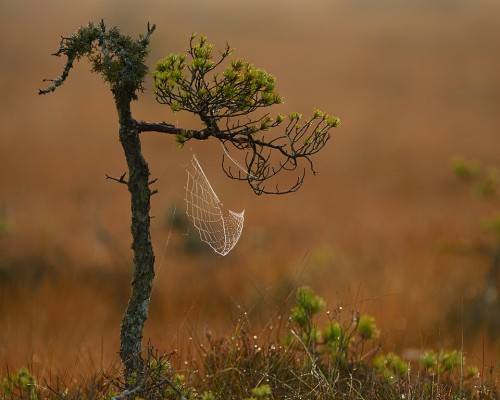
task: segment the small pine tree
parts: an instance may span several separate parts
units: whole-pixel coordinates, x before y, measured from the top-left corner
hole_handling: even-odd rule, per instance
[[[306,169],[299,167],[304,160],[314,173],[311,157],[322,149],[330,138],[330,131],[339,125],[339,119],[314,109],[312,117],[304,121],[300,113],[291,113],[288,118],[282,115],[272,116],[268,113],[253,113],[282,102],[281,96],[275,91],[275,77],[243,60],[232,59],[222,72],[218,69],[233,51],[228,45],[215,57],[213,47],[205,37],[192,36],[186,54],[173,54],[159,61],[153,73],[156,99],[174,111],[187,111],[198,116],[205,127],[199,130],[185,129],[164,122],[152,123],[133,119],[131,111],[131,102],[138,99],[138,93],[143,91],[143,82],[148,72],[145,61],[149,51],[149,41],[156,27],[148,25],[146,34],[135,40],[123,34],[115,27],[108,29],[102,20],[99,24],[90,23],[70,36],[62,38],[59,49],[54,55],[67,57],[62,75],[51,81],[51,86],[39,91],[41,95],[54,91],[65,82],[75,62],[87,57],[92,67],[92,72],[98,73],[110,87],[115,102],[119,123],[119,137],[128,166],[128,172],[119,177],[106,177],[127,186],[130,193],[132,218],[131,228],[134,265],[131,295],[122,321],[120,355],[125,367],[124,372],[128,388],[136,387],[144,382],[144,361],[141,355],[143,328],[147,317],[154,275],[154,257],[150,232],[150,198],[157,192],[150,187],[157,180],[151,180],[148,165],[141,152],[141,132],[156,132],[173,135],[180,145],[192,139],[205,140],[212,137],[220,141],[226,152],[229,147],[245,152],[245,173],[234,173],[223,154],[223,168],[229,178],[246,181],[256,194],[270,193],[281,194],[298,190],[303,182]],[[284,189],[277,184],[269,184],[279,173],[298,170],[296,181]],[[282,128],[281,133],[271,138],[264,138],[263,133],[278,127]],[[279,161],[274,161],[274,155],[279,156]]]

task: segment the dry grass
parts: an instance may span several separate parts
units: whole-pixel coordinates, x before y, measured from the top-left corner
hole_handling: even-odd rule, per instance
[[[373,318],[352,311],[348,312],[338,305],[328,316],[326,324],[321,324],[319,319],[325,307],[323,300],[310,293],[308,288],[298,288],[295,303],[289,304],[291,311],[270,321],[259,337],[252,332],[251,320],[246,312],[241,313],[228,336],[216,338],[207,330],[203,338],[189,337],[186,341],[188,359],[180,363],[179,353],[162,353],[148,345],[144,355],[144,380],[131,382],[132,388],[125,390],[121,366],[113,365],[94,373],[83,374],[78,368],[49,376],[40,381],[33,369],[7,370],[0,381],[0,397],[6,400],[29,399],[112,399],[135,398],[152,400],[181,399],[213,400],[218,399],[252,400],[265,399],[368,399],[451,399],[496,400],[500,398],[497,388],[498,368],[492,368],[488,375],[479,376],[477,368],[466,365],[460,351],[427,352],[418,359],[409,363],[393,353],[384,354],[378,329]]]

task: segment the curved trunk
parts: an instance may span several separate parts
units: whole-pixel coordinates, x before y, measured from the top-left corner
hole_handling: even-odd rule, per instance
[[[132,243],[131,247],[134,255],[134,268],[132,282],[132,290],[128,305],[122,321],[120,356],[125,367],[125,377],[127,381],[127,386],[134,386],[138,384],[142,376],[143,362],[141,355],[142,347],[142,339],[144,324],[148,316],[148,310],[154,277],[154,263],[155,259],[150,236],[150,200],[152,193],[149,187],[149,178],[150,174],[148,165],[142,154],[139,134],[131,115],[130,106],[131,99],[121,99],[115,98],[120,123],[119,138],[124,151],[129,171],[129,178],[127,184],[131,197],[131,205],[132,221],[131,225]]]

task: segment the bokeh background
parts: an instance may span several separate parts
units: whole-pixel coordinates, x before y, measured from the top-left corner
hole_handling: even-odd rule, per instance
[[[143,148],[159,191],[152,201],[152,232],[157,260],[157,274],[145,339],[164,351],[192,351],[185,341],[202,337],[208,329],[215,336],[231,335],[235,320],[246,314],[257,334],[279,315],[286,315],[294,288],[308,284],[334,308],[341,303],[345,310],[357,310],[372,315],[386,336],[385,349],[410,354],[429,348],[463,348],[472,364],[488,366],[498,361],[499,305],[495,297],[488,313],[467,306],[482,299],[491,257],[466,250],[487,241],[480,228],[480,220],[492,210],[452,176],[450,161],[457,154],[489,164],[500,164],[500,23],[500,3],[486,0],[445,0],[413,1],[383,0],[233,1],[219,0],[190,2],[106,0],[79,2],[2,0],[0,12],[0,370],[28,365],[42,374],[94,371],[116,362],[120,321],[128,299],[131,270],[129,195],[124,186],[105,179],[105,174],[120,176],[126,169],[117,133],[117,121],[112,96],[98,76],[90,74],[87,62],[78,62],[65,85],[49,96],[37,96],[44,79],[59,76],[64,60],[49,55],[58,49],[60,37],[101,18],[134,37],[145,32],[148,20],[158,26],[152,38],[149,65],[172,52],[184,52],[193,31],[205,35],[220,49],[228,42],[236,49],[235,57],[244,58],[276,76],[284,102],[275,112],[310,112],[315,106],[341,118],[342,124],[315,161],[317,176],[309,175],[300,192],[285,196],[255,196],[246,184],[227,180],[220,167],[221,150],[217,142],[189,143],[179,150],[170,136],[144,133]],[[197,239],[197,232],[186,222],[184,200],[185,168],[195,153],[225,206],[237,211],[245,208],[245,226],[239,243],[228,256],[219,257]],[[154,101],[149,77],[144,92],[133,106],[134,118],[152,121],[168,121],[187,128],[198,124],[188,115],[174,114]]]

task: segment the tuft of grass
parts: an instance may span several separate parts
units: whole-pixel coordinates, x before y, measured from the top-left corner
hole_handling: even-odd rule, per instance
[[[240,322],[230,337],[216,340],[209,336],[206,344],[200,343],[201,363],[197,373],[189,373],[191,380],[198,390],[205,393],[205,399],[338,399],[412,399],[500,399],[494,381],[482,384],[476,367],[470,367],[465,376],[463,366],[465,359],[461,352],[454,350],[436,352],[432,350],[425,352],[418,364],[413,365],[393,353],[381,354],[381,344],[380,333],[373,318],[353,310],[346,318],[341,307],[332,312],[327,312],[328,324],[320,328],[318,320],[327,304],[308,287],[297,289],[295,303],[290,312],[288,322],[279,335],[272,340],[259,341],[258,337],[250,332],[246,322]]]

